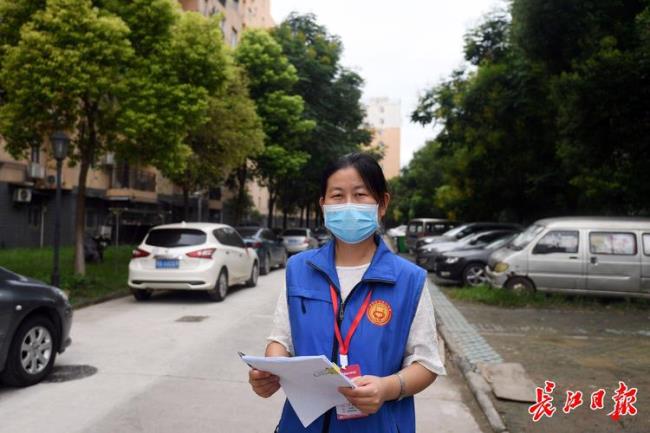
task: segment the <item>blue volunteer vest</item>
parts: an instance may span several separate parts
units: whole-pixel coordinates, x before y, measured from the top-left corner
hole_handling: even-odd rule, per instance
[[[341,334],[345,336],[368,291],[373,290],[370,307],[358,327],[351,341],[348,356],[350,365],[359,363],[362,375],[388,376],[400,370],[410,329],[419,301],[426,274],[424,270],[391,252],[378,235],[374,237],[377,248],[370,265],[359,284],[352,290],[345,303],[344,316],[341,325]],[[321,248],[304,252],[292,257],[287,264],[286,277],[287,301],[295,356],[325,355],[338,364],[338,344],[334,335],[334,316],[329,286],[333,285],[338,291],[340,301],[340,287],[335,266],[335,241],[330,241]],[[320,417],[306,428],[302,426],[290,404],[286,400],[277,431],[281,433],[311,432],[316,433],[415,433],[415,416],[413,396],[397,401],[386,401],[377,413],[364,418],[338,421],[334,409]]]

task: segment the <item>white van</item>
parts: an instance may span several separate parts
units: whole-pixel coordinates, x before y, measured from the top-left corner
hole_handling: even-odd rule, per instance
[[[569,217],[538,220],[519,235],[505,248],[497,250],[490,256],[486,270],[489,283],[494,287],[505,288],[520,292],[546,291],[573,294],[585,294],[650,298],[650,218]]]

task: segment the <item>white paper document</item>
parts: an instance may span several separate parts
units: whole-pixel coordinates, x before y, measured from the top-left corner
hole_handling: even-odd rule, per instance
[[[253,368],[271,373],[279,377],[281,386],[294,410],[304,427],[306,427],[328,410],[337,405],[347,403],[347,399],[338,391],[338,387],[355,387],[352,381],[339,372],[339,368],[323,355],[317,356],[289,357],[259,357],[242,355],[242,360]]]

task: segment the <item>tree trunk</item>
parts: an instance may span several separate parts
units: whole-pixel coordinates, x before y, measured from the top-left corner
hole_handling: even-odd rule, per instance
[[[90,164],[86,157],[82,156],[78,180],[78,186],[76,202],[75,219],[75,237],[74,270],[75,273],[81,275],[85,275],[85,262],[84,247],[85,225],[85,200],[87,176]]]
[[[304,207],[302,206],[301,205],[300,209],[299,226],[302,227],[304,226]]]
[[[283,230],[286,230],[287,226],[287,223],[288,213],[286,209],[283,209]]]
[[[189,219],[189,191],[187,187],[183,185],[182,189],[183,195],[183,221],[187,222]]]
[[[239,188],[237,196],[236,204],[235,209],[235,223],[240,224],[243,217],[246,200],[246,188],[247,170],[247,166],[245,162],[237,171],[238,186]]]
[[[273,225],[273,218],[274,208],[276,197],[276,195],[272,188],[268,188],[269,193],[268,206],[267,227],[272,229]]]
[[[306,212],[306,227],[310,228],[310,222],[311,222],[310,218],[311,208],[311,202],[309,202],[307,203]]]

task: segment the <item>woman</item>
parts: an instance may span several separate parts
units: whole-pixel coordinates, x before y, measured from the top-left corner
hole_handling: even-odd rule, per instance
[[[287,264],[286,287],[277,303],[273,329],[266,350],[266,356],[290,356],[325,355],[342,367],[354,380],[356,388],[342,388],[338,390],[349,400],[349,405],[331,410],[306,427],[302,426],[290,404],[286,401],[277,431],[281,433],[305,432],[406,433],[416,432],[413,395],[428,387],[439,374],[447,374],[438,352],[434,314],[424,270],[390,252],[376,232],[380,219],[384,217],[390,200],[383,172],[377,162],[367,154],[355,153],[341,158],[327,168],[322,176],[320,201],[326,226],[335,238],[319,249],[307,251],[292,257]],[[265,398],[274,394],[280,388],[278,376],[252,369],[249,373],[249,380],[255,393]]]

